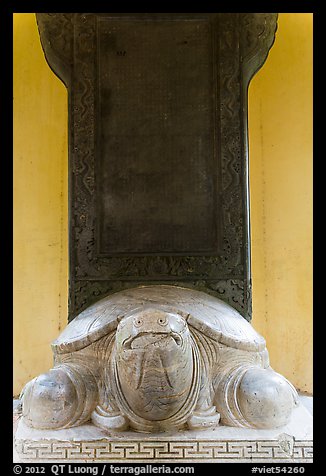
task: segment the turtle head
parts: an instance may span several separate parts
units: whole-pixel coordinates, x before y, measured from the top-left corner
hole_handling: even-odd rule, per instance
[[[140,311],[122,319],[117,327],[116,342],[118,351],[143,350],[148,350],[150,346],[154,349],[164,349],[178,347],[182,347],[185,338],[188,338],[189,332],[186,321],[181,315],[151,308]]]
[[[119,323],[117,328],[115,345],[116,379],[117,391],[124,395],[120,403],[132,423],[134,417],[130,412],[147,421],[162,421],[170,417],[180,410],[187,399],[191,389],[193,378],[193,360],[191,335],[185,318],[180,314],[159,309],[145,308],[123,318]],[[128,402],[126,407],[124,402]]]

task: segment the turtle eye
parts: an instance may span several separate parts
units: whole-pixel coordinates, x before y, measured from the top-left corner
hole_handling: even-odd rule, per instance
[[[133,324],[137,327],[138,327],[142,326],[143,322],[143,320],[141,318],[137,317],[136,317],[133,322],[135,323]]]
[[[167,317],[159,317],[157,321],[159,325],[164,326],[166,325],[168,320],[167,321]]]

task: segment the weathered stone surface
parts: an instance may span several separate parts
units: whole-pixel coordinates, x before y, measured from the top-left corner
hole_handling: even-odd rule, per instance
[[[138,463],[181,463],[209,462],[230,463],[234,462],[263,463],[308,463],[313,461],[313,440],[312,416],[301,403],[293,412],[290,422],[285,426],[275,429],[253,429],[222,426],[204,431],[186,431],[143,434],[129,431],[117,432],[109,432],[90,424],[63,430],[38,430],[30,428],[20,421],[15,437],[15,451],[14,462],[36,462],[89,463],[93,462]]]
[[[296,391],[286,379],[272,370],[270,366],[265,341],[239,313],[221,300],[201,292],[174,286],[144,286],[120,292],[105,298],[81,313],[63,332],[53,344],[55,367],[28,383],[22,393],[24,422],[29,426],[41,429],[58,429],[81,425],[91,419],[95,425],[108,430],[122,431],[128,428],[143,432],[159,432],[188,429],[208,429],[218,426],[220,419],[222,424],[239,427],[272,428],[287,424],[297,400]]]

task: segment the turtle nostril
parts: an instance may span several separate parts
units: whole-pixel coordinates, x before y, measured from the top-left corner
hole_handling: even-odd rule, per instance
[[[167,318],[162,317],[157,320],[158,324],[162,326],[166,326],[168,322]]]
[[[134,325],[137,327],[141,327],[143,323],[143,320],[140,318],[135,318],[134,321]]]

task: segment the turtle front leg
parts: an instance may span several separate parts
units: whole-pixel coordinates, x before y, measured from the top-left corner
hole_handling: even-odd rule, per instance
[[[220,418],[220,414],[216,410],[216,406],[212,406],[206,409],[202,409],[197,407],[187,422],[188,428],[191,430],[203,430],[215,428],[219,424]]]
[[[195,408],[189,419],[187,421],[188,428],[191,430],[203,430],[215,428],[219,424],[220,418],[220,414],[217,410],[213,403],[212,398],[214,394],[213,389],[211,383],[211,378],[208,379],[207,372],[203,370],[201,381],[201,385],[200,389],[197,403]]]
[[[121,412],[117,404],[112,387],[112,383],[114,376],[111,366],[112,366],[112,361],[109,365],[104,367],[99,383],[99,402],[91,415],[92,422],[99,427],[106,430],[116,432],[127,430],[130,425],[129,419],[124,415]]]
[[[91,413],[97,403],[98,393],[96,380],[90,371],[83,366],[71,363],[59,364],[48,372],[37,377],[26,384],[21,394],[22,404],[22,413],[24,421],[28,426],[39,429],[57,429],[66,428],[79,425],[90,419]]]
[[[297,392],[287,379],[270,368],[263,368],[253,365],[241,365],[228,372],[220,381],[216,389],[215,404],[221,413],[221,420],[223,424],[233,426],[255,428],[276,428],[285,425],[289,422],[293,408],[298,402]]]
[[[115,408],[105,409],[99,404],[92,413],[91,417],[94,424],[99,427],[103,429],[113,431],[118,431],[116,432],[127,430],[129,426],[129,422],[128,418],[121,414],[120,410]]]

